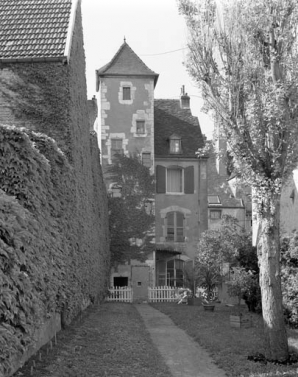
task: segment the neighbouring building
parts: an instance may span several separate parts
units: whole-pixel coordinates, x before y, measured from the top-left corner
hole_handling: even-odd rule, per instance
[[[235,217],[238,221],[239,227],[243,228],[248,232],[252,232],[252,216],[251,193],[251,188],[240,184],[239,181],[230,170],[229,165],[230,162],[229,157],[227,143],[224,137],[220,135],[217,124],[215,124],[215,138],[214,145],[210,153],[208,161],[208,229],[215,229],[219,227],[223,216],[227,215]]]
[[[72,245],[74,264],[78,267],[73,284],[80,299],[88,300],[98,294],[102,296],[105,289],[107,271],[109,267],[109,251],[108,218],[106,192],[103,182],[96,136],[90,130],[94,123],[97,115],[97,104],[95,99],[88,101],[85,71],[85,59],[80,0],[49,0],[45,1],[35,0],[0,0],[0,123],[20,127],[25,127],[33,131],[52,137],[67,157],[74,171],[75,181],[71,197],[74,202],[77,218],[69,220],[75,222],[76,230],[65,229],[67,239]],[[78,307],[73,306],[70,318],[78,313]]]
[[[204,141],[197,117],[192,116],[190,108],[190,97],[185,93],[183,87],[180,100],[164,99],[155,100],[154,114],[156,187],[155,207],[156,221],[156,253],[155,257],[156,273],[156,286],[184,286],[184,271],[185,263],[193,261],[197,252],[197,246],[201,233],[207,229],[207,158],[197,158],[196,151],[204,146]]]
[[[207,230],[207,171],[206,158],[197,159],[196,152],[204,143],[198,119],[191,114],[189,99],[183,88],[180,100],[154,100],[154,90],[159,75],[149,69],[125,41],[109,63],[97,70],[97,89],[100,93],[101,103],[101,116],[102,164],[104,171],[113,163],[113,156],[120,152],[128,156],[132,153],[137,153],[141,162],[156,176],[155,211],[155,249],[144,263],[134,260],[111,270],[110,286],[127,285],[133,287],[135,299],[147,298],[148,286],[166,285],[177,287],[184,285],[184,267],[186,262],[192,262],[196,251],[196,245],[202,231]],[[106,179],[107,189],[113,191],[113,183]]]

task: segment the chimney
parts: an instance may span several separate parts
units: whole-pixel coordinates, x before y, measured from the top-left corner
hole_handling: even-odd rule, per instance
[[[185,94],[185,86],[183,85],[181,89],[180,105],[182,109],[190,109],[190,98],[186,92]]]

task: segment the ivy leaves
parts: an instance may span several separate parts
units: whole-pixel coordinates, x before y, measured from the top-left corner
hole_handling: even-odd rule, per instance
[[[154,212],[152,206],[155,191],[154,178],[150,173],[149,169],[141,164],[137,156],[128,157],[122,155],[118,155],[115,160],[114,164],[109,167],[107,171],[107,179],[116,186],[121,188],[121,197],[113,197],[111,192],[109,199],[109,215],[111,246],[111,262],[115,265],[123,263],[133,259],[144,261],[149,252],[153,250],[153,235],[152,229],[154,225]]]

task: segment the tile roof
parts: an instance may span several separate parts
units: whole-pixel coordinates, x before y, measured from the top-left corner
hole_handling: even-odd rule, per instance
[[[155,99],[154,102],[154,106],[159,108],[167,113],[172,115],[178,118],[183,121],[187,122],[195,126],[200,126],[199,123],[198,118],[192,115],[190,108],[181,108],[180,104],[180,100],[174,99]]]
[[[243,201],[239,198],[235,198],[231,189],[228,182],[228,174],[223,176],[218,173],[216,167],[216,155],[210,151],[208,162],[208,196],[219,196],[222,207],[229,208],[243,208],[244,206]],[[216,204],[209,203],[209,207],[216,206]]]
[[[154,146],[155,150],[154,152],[156,157],[160,157],[175,158],[179,157],[186,158],[196,158],[196,151],[200,148],[204,146],[204,141],[197,117],[192,116],[190,109],[180,109],[180,100],[157,99],[159,100],[154,100]],[[182,153],[178,155],[169,153],[169,138],[174,134],[181,137]]]
[[[65,56],[65,51],[72,7],[72,0],[0,0],[0,60],[4,61],[25,60],[23,59],[61,58]]]
[[[125,41],[124,42],[119,49],[110,62],[99,69],[97,71],[98,76],[101,77],[107,75],[128,75],[153,76],[156,84],[159,75],[147,67],[146,65],[137,55]]]

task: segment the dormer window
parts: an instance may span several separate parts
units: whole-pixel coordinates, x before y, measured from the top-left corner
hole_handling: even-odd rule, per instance
[[[181,145],[181,139],[180,137],[176,135],[172,135],[170,138],[170,153],[173,154],[180,154],[182,152]]]

